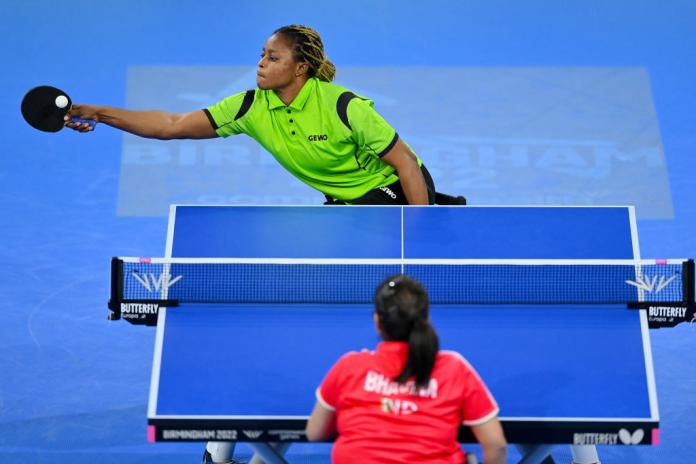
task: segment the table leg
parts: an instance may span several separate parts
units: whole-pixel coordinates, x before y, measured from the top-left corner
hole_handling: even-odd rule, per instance
[[[571,450],[573,459],[571,464],[600,464],[600,461],[596,449],[595,445],[571,445]]]
[[[550,455],[554,445],[530,445],[518,444],[516,446],[523,458],[519,462],[519,464],[550,464],[554,462]]]
[[[223,462],[231,459],[234,453],[235,446],[236,442],[207,442],[206,449],[210,454],[213,460],[217,462]]]
[[[283,458],[285,453],[289,447],[291,443],[278,443],[280,442],[271,443],[253,442],[248,445],[253,449],[255,453],[249,464],[287,464],[287,461]]]

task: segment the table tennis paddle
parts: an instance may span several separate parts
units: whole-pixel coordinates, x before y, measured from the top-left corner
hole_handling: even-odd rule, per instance
[[[28,91],[24,97],[21,104],[21,111],[24,118],[30,125],[36,129],[46,132],[59,132],[64,126],[64,117],[70,110],[72,105],[72,101],[66,93],[59,89],[49,86],[38,86]],[[82,119],[74,116],[71,121],[79,123],[88,123],[93,129],[97,121]]]

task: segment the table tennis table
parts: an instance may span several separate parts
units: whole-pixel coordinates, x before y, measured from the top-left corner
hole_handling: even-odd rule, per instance
[[[304,426],[315,401],[314,391],[332,364],[348,350],[373,349],[378,341],[373,325],[371,304],[253,303],[190,303],[159,310],[148,413],[149,441],[249,441],[266,462],[283,462],[283,449],[266,444],[304,441]],[[582,455],[584,446],[607,444],[658,444],[659,416],[646,311],[633,311],[620,304],[432,304],[431,317],[441,339],[441,348],[461,352],[477,369],[499,403],[501,420],[509,443],[528,444],[523,462],[541,462],[554,444],[574,444]],[[403,269],[402,260],[584,260],[632,260],[640,258],[635,213],[633,207],[504,207],[198,206],[173,205],[170,212],[165,258],[215,258],[311,260],[384,260]],[[248,275],[238,286],[260,286],[273,293],[276,283],[263,274],[254,283]],[[331,291],[332,283],[310,275],[308,281]],[[469,431],[462,427],[460,440],[474,441]],[[354,291],[373,293],[374,287]]]

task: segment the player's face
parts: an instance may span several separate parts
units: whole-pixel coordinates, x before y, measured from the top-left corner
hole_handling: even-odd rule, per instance
[[[307,64],[303,62],[299,62],[295,61],[290,45],[284,37],[274,34],[266,42],[263,48],[261,56],[257,66],[257,76],[256,83],[259,88],[265,90],[271,90],[281,89],[290,85],[299,77],[306,73]]]

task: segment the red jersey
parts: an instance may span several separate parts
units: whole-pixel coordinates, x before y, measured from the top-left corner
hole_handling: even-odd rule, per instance
[[[498,405],[472,366],[457,352],[442,351],[438,353],[429,384],[426,388],[416,388],[414,379],[410,379],[404,384],[399,384],[393,380],[402,370],[408,356],[408,342],[381,342],[375,351],[350,352],[341,357],[328,373],[317,391],[317,400],[325,407],[336,412],[338,437],[332,450],[332,463],[337,464],[361,462],[365,464],[378,463],[463,463],[465,457],[457,440],[459,424],[476,425],[484,423],[498,415]]]

